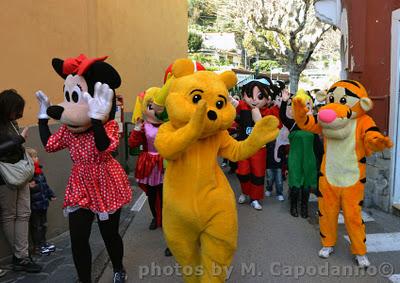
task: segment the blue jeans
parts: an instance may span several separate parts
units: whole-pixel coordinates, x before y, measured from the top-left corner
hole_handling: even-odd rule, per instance
[[[275,182],[276,191],[277,195],[282,195],[283,193],[283,186],[282,173],[282,169],[280,168],[276,168],[272,169],[267,169],[267,188],[266,186],[267,191],[268,191],[272,192],[273,186]]]

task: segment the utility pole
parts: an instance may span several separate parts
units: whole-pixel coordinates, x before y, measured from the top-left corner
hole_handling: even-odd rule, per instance
[[[256,56],[256,60],[255,65],[256,65],[255,72],[255,77],[258,77],[259,73],[259,56],[257,52]]]

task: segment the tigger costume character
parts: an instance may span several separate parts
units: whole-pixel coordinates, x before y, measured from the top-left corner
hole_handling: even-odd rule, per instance
[[[276,138],[278,131],[278,119],[271,116],[264,117],[256,123],[251,134],[246,140],[239,142],[232,138],[227,130],[233,123],[235,116],[235,109],[228,101],[228,89],[236,85],[236,77],[232,70],[219,74],[209,71],[199,71],[194,73],[192,60],[180,59],[173,64],[172,71],[175,78],[170,87],[165,104],[169,117],[169,121],[160,126],[155,142],[156,149],[168,162],[164,179],[163,197],[163,229],[167,243],[177,261],[181,265],[185,282],[224,282],[227,268],[231,262],[237,245],[237,215],[234,194],[226,178],[217,161],[217,155],[235,161],[248,158],[268,142]],[[213,267],[223,271],[219,274],[213,274]]]
[[[326,100],[327,105],[320,108],[317,116],[306,115],[307,110],[301,100],[293,99],[294,117],[298,126],[303,129],[317,134],[322,133],[324,137],[324,151],[319,180],[319,210],[320,234],[323,247],[331,247],[335,245],[337,236],[338,211],[342,208],[346,226],[351,242],[351,252],[359,257],[366,254],[366,242],[365,228],[361,214],[364,195],[364,185],[366,181],[366,157],[377,151],[381,151],[392,146],[391,140],[381,134],[372,118],[365,113],[374,106],[369,98],[365,88],[357,81],[342,80],[333,85],[326,94],[320,92],[316,98],[320,101]],[[334,250],[331,248],[327,254],[319,254],[323,257],[327,257]]]

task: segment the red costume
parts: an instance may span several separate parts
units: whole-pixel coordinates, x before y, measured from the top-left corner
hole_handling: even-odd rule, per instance
[[[139,131],[135,130],[131,132],[128,142],[131,148],[137,147],[143,144],[143,149],[138,158],[135,172],[135,176],[139,186],[146,194],[149,198],[149,204],[156,221],[157,227],[161,227],[162,223],[162,187],[164,171],[163,166],[163,158],[159,155],[154,146],[155,137],[161,124],[153,124],[145,122]],[[154,196],[155,200],[152,199],[152,189],[155,193]]]
[[[238,162],[238,168],[236,172],[240,182],[243,194],[249,196],[251,200],[259,200],[263,199],[264,193],[264,184],[266,165],[266,148],[264,147],[255,154],[249,158]],[[239,133],[238,140],[245,140],[251,132],[254,122],[252,118],[250,106],[245,101],[241,100],[236,110],[239,117]],[[261,116],[273,115],[279,118],[279,109],[276,105],[270,108],[266,107],[260,109]]]
[[[108,121],[104,126],[105,130],[110,141],[109,147],[104,151],[100,151],[95,147],[94,135],[93,131],[88,131],[84,133],[74,134],[68,130],[67,125],[62,125],[58,131],[50,137],[45,148],[47,152],[53,152],[68,148],[73,162],[73,165],[67,186],[63,206],[65,208],[73,208],[75,207],[86,208],[96,213],[107,212],[113,212],[130,202],[132,193],[129,182],[121,165],[111,156],[111,152],[115,151],[119,142],[119,129],[116,120]]]

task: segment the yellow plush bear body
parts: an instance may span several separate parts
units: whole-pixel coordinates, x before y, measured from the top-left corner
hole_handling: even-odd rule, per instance
[[[230,70],[219,75],[213,72],[205,71],[194,72],[192,60],[180,59],[174,62],[172,70],[174,77],[165,102],[170,121],[161,126],[155,141],[156,148],[161,155],[169,161],[164,179],[163,214],[163,229],[168,245],[182,269],[186,282],[224,282],[227,269],[232,260],[237,244],[237,216],[234,194],[226,178],[217,161],[217,155],[235,161],[248,158],[267,143],[275,139],[278,134],[278,120],[272,116],[265,117],[256,124],[252,133],[247,140],[239,142],[230,137],[227,130],[231,125],[236,114],[234,107],[228,101],[228,89],[236,84],[236,76]]]

